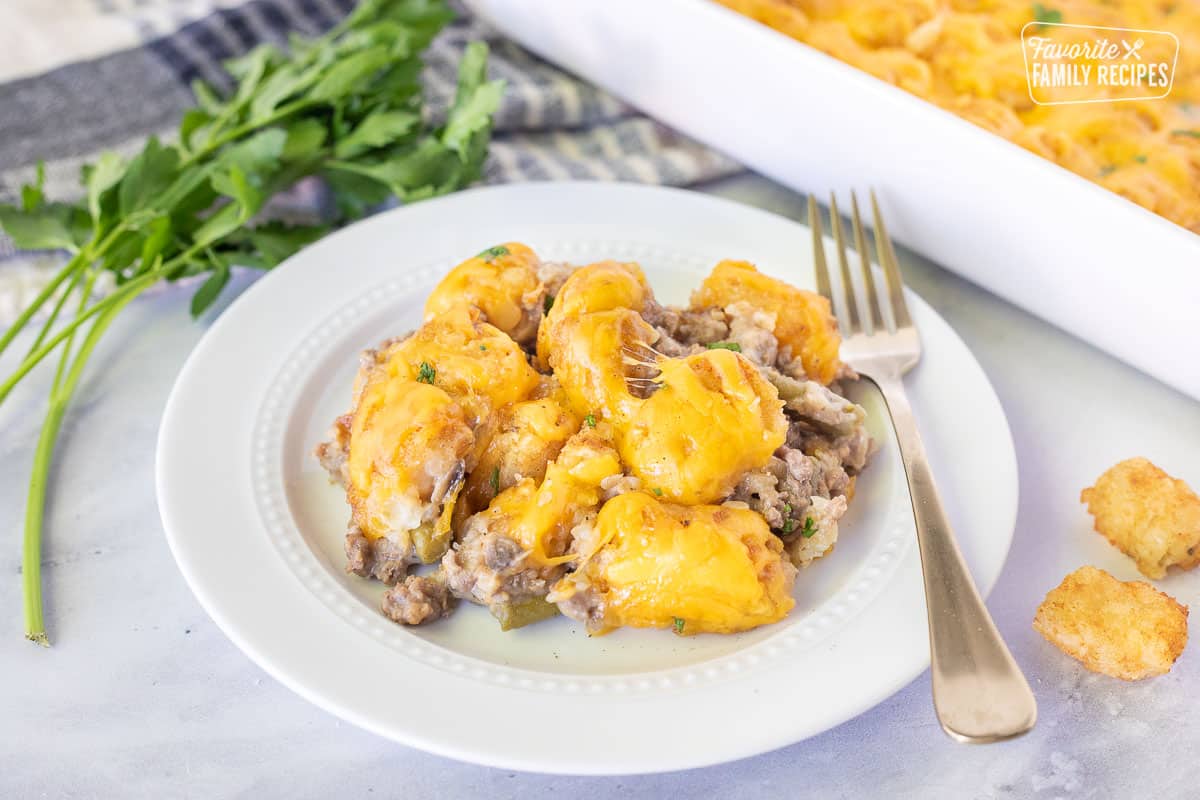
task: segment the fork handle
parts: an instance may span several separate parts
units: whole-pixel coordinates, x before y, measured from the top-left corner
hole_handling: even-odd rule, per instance
[[[900,376],[870,377],[882,393],[894,425],[911,495],[926,594],[931,655],[932,690],[936,712],[944,731],[959,741],[983,743],[1011,738],[1032,729],[1038,712],[1034,695],[993,622],[971,578],[945,512]]]

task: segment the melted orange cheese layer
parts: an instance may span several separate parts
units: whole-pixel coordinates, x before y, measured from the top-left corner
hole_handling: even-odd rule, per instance
[[[618,426],[618,441],[622,457],[646,488],[661,492],[667,499],[684,504],[711,503],[728,496],[745,472],[762,466],[786,439],[787,423],[777,391],[743,355],[718,348],[681,359],[665,359],[659,362],[658,390],[638,405],[625,426]]]
[[[542,311],[544,287],[537,274],[538,258],[528,246],[513,241],[487,250],[455,267],[438,285],[428,297],[425,308],[425,319],[432,319],[460,305],[477,308],[486,321],[519,342],[532,342]]]
[[[782,546],[761,516],[749,510],[716,506],[682,506],[659,502],[648,494],[635,492],[614,497],[601,508],[596,524],[602,548],[554,590],[569,592],[583,583],[601,595],[605,628],[622,626],[672,628],[683,634],[736,632],[781,620],[794,605],[791,592],[795,571],[782,555]]]
[[[793,358],[800,358],[806,375],[826,385],[834,379],[840,366],[839,353],[840,337],[829,301],[820,295],[796,288],[784,282],[761,273],[749,262],[725,260],[719,263],[691,297],[692,308],[718,307],[725,308],[736,303],[746,303],[758,311],[774,315],[774,334],[781,347],[790,347]]]

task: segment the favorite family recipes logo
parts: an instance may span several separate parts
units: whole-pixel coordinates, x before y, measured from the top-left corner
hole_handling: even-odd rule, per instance
[[[1068,24],[1055,21],[1034,21],[1025,25],[1021,33],[1030,96],[1034,103],[1045,105],[1126,101],[1164,98],[1170,93],[1179,49],[1179,39],[1171,32]]]

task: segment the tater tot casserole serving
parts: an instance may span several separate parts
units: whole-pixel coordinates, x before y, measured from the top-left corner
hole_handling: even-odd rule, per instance
[[[719,262],[681,308],[659,303],[639,264],[611,261],[580,265],[543,261],[524,244],[508,243],[487,249],[454,268],[429,294],[421,327],[363,353],[348,412],[337,419],[315,455],[345,492],[351,515],[345,541],[347,571],[388,585],[380,610],[397,624],[424,625],[451,614],[460,601],[486,606],[504,631],[562,614],[597,635],[623,626],[666,629],[680,635],[733,633],[780,621],[792,608],[797,572],[832,551],[856,481],[873,452],[864,409],[842,396],[840,382],[856,377],[838,358],[840,336],[827,299],[764,274],[749,262]]]

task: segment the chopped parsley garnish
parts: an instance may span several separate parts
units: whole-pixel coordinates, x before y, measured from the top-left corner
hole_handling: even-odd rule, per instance
[[[783,507],[783,514],[786,516],[790,515],[793,509],[793,507],[789,504],[785,503]]]
[[[1200,139],[1200,130],[1192,129],[1177,129],[1171,131],[1171,134],[1177,136],[1185,136]]]
[[[736,352],[741,352],[741,345],[735,342],[713,342],[706,345],[707,349],[711,350],[716,349],[721,349],[730,350]]]
[[[1048,8],[1040,3],[1033,3],[1033,10],[1035,21],[1043,25],[1050,24],[1061,24],[1063,20],[1063,16],[1060,10]]]
[[[481,351],[486,351],[487,349],[486,345],[482,345],[481,343],[480,348]]]
[[[805,538],[810,538],[817,533],[817,528],[812,517],[806,517],[804,526],[800,534]]]
[[[544,305],[544,314],[548,314],[553,306],[555,300],[555,296],[547,294],[544,300],[543,307]]]
[[[436,370],[427,362],[420,362],[417,380],[419,382],[425,383],[433,385],[436,374]]]
[[[685,624],[685,620],[674,616],[673,621],[674,630],[678,633],[682,633],[684,629]]]
[[[500,473],[499,466],[494,467],[490,478],[490,483],[494,496],[499,493]]]
[[[1147,156],[1143,154],[1139,154],[1134,156],[1133,155],[1133,160],[1138,163],[1142,163],[1143,164],[1147,162]]]
[[[783,523],[782,527],[783,533],[791,533],[795,529],[796,525],[796,521],[791,518],[786,518]]]
[[[502,245],[490,247],[477,255],[481,258],[490,263],[494,258],[501,256],[506,255],[510,252],[507,247]]]
[[[597,422],[594,414],[587,414],[584,419],[585,424],[592,428],[596,427]]]
[[[656,487],[652,489],[652,491],[656,496],[661,497],[664,495],[663,490],[660,488]]]
[[[1099,171],[1099,177],[1105,177],[1111,174],[1116,170],[1116,166],[1112,165],[1104,165]]]

